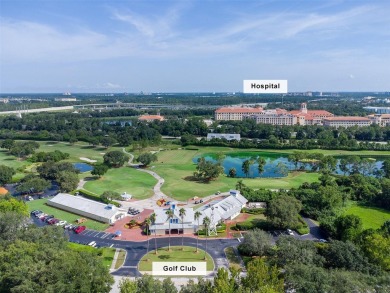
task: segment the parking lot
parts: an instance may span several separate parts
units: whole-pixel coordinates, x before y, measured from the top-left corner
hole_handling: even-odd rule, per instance
[[[110,239],[116,236],[115,235],[115,234],[107,232],[97,231],[87,229],[80,233],[80,235],[88,236],[96,238],[106,239]]]

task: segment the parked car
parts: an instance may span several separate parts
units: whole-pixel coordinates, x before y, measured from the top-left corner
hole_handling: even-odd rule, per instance
[[[49,220],[48,223],[48,224],[52,225],[56,224],[61,220],[54,218],[53,218]]]
[[[324,239],[319,239],[319,242],[322,243],[327,243],[328,241]]]
[[[29,196],[27,197],[28,201],[33,201],[34,200],[32,196]]]
[[[38,218],[43,221],[45,219],[43,218],[47,216],[47,214],[45,213],[41,213],[37,215],[37,219]]]
[[[291,229],[287,229],[288,236],[289,235],[294,235],[293,231]]]
[[[49,215],[47,216],[46,216],[42,219],[46,222],[47,222],[51,219],[54,218],[54,215]]]
[[[96,246],[96,242],[94,241],[91,242],[87,244],[90,246],[95,247]]]
[[[68,223],[66,222],[68,221],[62,221],[64,220],[60,221],[57,223],[56,222],[56,226],[63,226]]]
[[[74,231],[76,234],[80,234],[82,232],[86,229],[86,226],[77,226],[74,230]]]

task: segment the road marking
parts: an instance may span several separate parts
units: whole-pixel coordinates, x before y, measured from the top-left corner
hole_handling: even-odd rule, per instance
[[[105,233],[101,238],[103,239],[109,236],[111,234],[109,233]]]
[[[111,243],[110,248],[112,248],[114,244],[112,244]]]

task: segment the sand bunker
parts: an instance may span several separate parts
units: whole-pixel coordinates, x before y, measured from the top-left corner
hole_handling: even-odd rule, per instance
[[[79,158],[79,159],[90,163],[94,163],[98,161],[95,160],[92,160],[88,158],[82,157]]]

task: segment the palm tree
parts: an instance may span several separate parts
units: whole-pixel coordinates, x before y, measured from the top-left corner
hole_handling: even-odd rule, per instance
[[[199,225],[200,227],[199,223],[200,217],[202,214],[200,211],[196,211],[194,215],[194,219],[197,220],[198,224],[197,235],[197,241],[196,252],[198,252],[198,248],[199,232]]]
[[[203,224],[206,234],[205,252],[205,254],[204,259],[206,260],[207,249],[207,245],[208,235],[209,233],[208,232],[210,225],[210,221],[211,223],[209,216],[208,218],[207,216],[203,218]]]
[[[152,213],[149,218],[150,219],[152,224],[155,225],[156,218],[156,214],[154,213]],[[156,232],[156,228],[154,229],[155,233],[155,254],[157,254],[157,241]]]
[[[182,223],[182,250],[184,250],[184,217],[186,214],[186,210],[183,208],[182,207],[179,211],[179,215],[181,219]]]
[[[169,225],[169,242],[168,251],[172,250],[170,249],[170,245],[171,229],[170,230],[171,223],[171,219],[172,219],[174,214],[172,209],[170,209],[166,211],[167,219],[169,222],[168,221]]]
[[[145,221],[146,226],[147,242],[147,254],[149,251],[149,235],[151,222],[152,222],[150,218],[146,218]]]
[[[261,157],[258,157],[257,159],[258,167],[259,177],[261,177],[261,175],[264,171],[264,167],[266,163],[265,159]]]
[[[246,176],[247,178],[248,176],[250,171],[250,167],[251,163],[250,160],[245,160],[242,164],[242,170]]]

